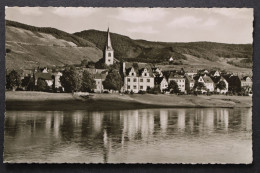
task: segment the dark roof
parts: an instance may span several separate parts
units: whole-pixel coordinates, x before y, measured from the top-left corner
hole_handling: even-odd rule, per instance
[[[187,75],[185,76],[188,81],[191,82],[195,82],[195,80]]]
[[[239,78],[244,81],[248,78],[250,78],[252,81],[251,77],[247,76],[242,76],[244,77]]]
[[[176,74],[175,74],[171,72],[168,78],[169,79],[183,79],[184,77],[184,76]]]
[[[125,63],[126,75],[129,75],[130,72],[132,68],[133,68],[137,75],[137,76],[141,76],[143,71],[145,70],[143,69],[147,69],[148,72],[150,77],[151,77],[153,76],[152,69],[150,65],[145,63],[136,63],[138,64],[138,68],[136,70],[133,66],[134,63],[125,62],[127,63]]]
[[[162,80],[163,82],[164,77],[156,77],[155,79],[154,77],[155,84],[161,84]]]
[[[37,79],[40,78],[46,80],[52,80],[52,75],[49,73],[36,72],[35,74],[35,78]]]
[[[215,83],[217,83],[222,80],[227,80],[223,77],[221,76],[214,76],[216,77],[211,77],[212,81]]]
[[[203,79],[205,83],[213,83],[212,79],[208,76],[202,76]]]

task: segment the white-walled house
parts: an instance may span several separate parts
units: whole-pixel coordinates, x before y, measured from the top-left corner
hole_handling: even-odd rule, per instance
[[[209,90],[211,92],[215,91],[214,90],[214,83],[210,77],[206,75],[202,76],[199,77],[197,82],[205,83],[204,84],[207,90]],[[206,90],[202,90],[202,92],[208,92]]]
[[[224,94],[228,92],[228,89],[229,85],[227,81],[224,77],[220,76],[216,76],[211,78],[213,80],[215,88],[215,91],[219,93]],[[224,82],[226,86],[225,89],[220,90],[217,86],[222,80]]]
[[[169,77],[168,78],[168,82],[169,84],[171,80],[172,82],[172,80],[176,82],[178,86],[180,91],[183,92],[185,92],[185,77],[181,75],[170,73]]]
[[[168,87],[168,83],[165,77],[157,77],[153,80],[155,80],[155,85],[159,86],[159,87],[162,93],[165,89],[169,88]]]
[[[124,91],[133,91],[134,93],[138,93],[138,91],[143,90],[141,91],[146,91],[148,87],[150,88],[154,88],[154,79],[153,74],[151,68],[147,67],[143,67],[143,65],[142,64],[138,64],[139,66],[138,68],[134,68],[133,66],[130,67],[123,64],[124,82]],[[129,63],[128,64],[129,66]]]
[[[95,74],[94,75],[94,79],[96,83],[96,88],[95,86],[94,92],[99,93],[100,93],[104,92],[103,81],[106,79],[107,73],[97,73]]]
[[[189,75],[185,75],[186,80],[185,81],[185,87],[186,91],[189,91],[193,89],[195,84],[195,80],[190,76]]]

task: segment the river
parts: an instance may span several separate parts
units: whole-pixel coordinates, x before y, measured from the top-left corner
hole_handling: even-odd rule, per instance
[[[46,163],[62,163],[66,162],[71,163],[252,163],[252,108],[238,108],[234,109],[218,108],[187,108],[185,109],[146,109],[114,111],[97,111],[93,112],[87,111],[7,111],[5,117],[4,154],[4,161],[11,163],[29,163],[33,162]]]

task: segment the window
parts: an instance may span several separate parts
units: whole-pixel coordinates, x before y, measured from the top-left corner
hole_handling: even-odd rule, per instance
[[[127,82],[130,82],[130,78],[127,78]]]
[[[109,57],[111,57],[111,53],[109,51],[108,56]]]
[[[110,62],[110,59],[108,59],[108,62]]]
[[[136,89],[136,85],[134,85],[133,88]]]
[[[128,84],[127,89],[130,89],[130,85],[129,86]]]
[[[140,82],[143,82],[143,79],[140,79]]]
[[[140,89],[143,89],[143,86],[140,86]]]
[[[147,76],[147,73],[144,73],[144,76]]]
[[[136,82],[136,78],[135,79],[134,77],[133,82]]]
[[[134,76],[134,73],[132,73],[132,76]]]
[[[147,79],[147,82],[150,82],[150,79]]]

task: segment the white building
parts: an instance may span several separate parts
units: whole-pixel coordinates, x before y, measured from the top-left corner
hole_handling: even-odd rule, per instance
[[[130,66],[128,65],[132,63],[127,63],[128,64],[127,66],[125,62],[123,64],[124,82],[124,91],[133,91],[134,93],[138,93],[138,91],[143,90],[141,91],[146,91],[148,87],[150,88],[154,88],[154,79],[151,68],[147,66],[143,67],[144,64],[143,63],[139,63],[138,66],[139,66],[138,68],[134,68],[133,65],[129,67]]]
[[[159,86],[159,87],[162,93],[165,89],[169,88],[168,87],[168,83],[165,77],[156,77],[155,79],[154,77],[155,83],[155,85]]]
[[[178,86],[180,91],[183,92],[185,92],[185,77],[183,76],[171,73],[170,74],[168,80],[169,85],[171,80],[172,82],[172,80],[176,82]]]
[[[214,83],[210,77],[206,75],[202,76],[200,76],[198,80],[198,82],[204,83],[206,89],[210,91],[211,92],[215,91],[214,90]],[[208,92],[206,90],[202,90],[202,92]]]

